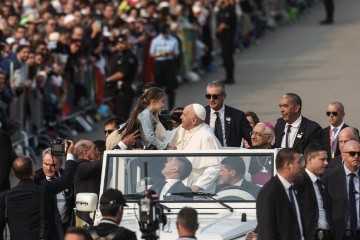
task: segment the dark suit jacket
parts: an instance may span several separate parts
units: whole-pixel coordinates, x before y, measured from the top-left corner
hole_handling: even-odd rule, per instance
[[[242,138],[244,138],[249,144],[251,147],[251,134],[252,128],[247,119],[244,112],[234,108],[225,105],[225,114],[224,118],[225,128],[225,136],[226,142],[228,147],[241,147]],[[210,113],[211,111],[209,106],[206,106],[206,116],[205,123],[209,124],[210,120]]]
[[[341,155],[339,155],[335,157],[330,161],[329,165],[328,163],[328,168],[326,169],[330,170],[328,169],[333,169],[339,167],[339,166],[343,166],[343,160]]]
[[[117,231],[118,234],[112,239],[115,240],[136,240],[137,238],[135,233],[125,228],[117,226],[113,224],[107,223],[100,223],[100,224],[96,226],[93,228],[100,237],[103,237],[108,235],[116,231]]]
[[[74,182],[75,190],[75,195],[82,192],[95,193],[99,195],[101,179],[102,164],[103,160],[99,160],[91,162],[86,160],[81,159],[79,160],[78,161],[78,167]]]
[[[68,221],[66,222],[69,227],[73,222],[73,210],[75,206],[75,199],[74,186],[72,183],[71,186],[63,191],[64,197],[65,195],[66,209],[65,214],[67,217]],[[35,172],[35,176],[34,180],[36,184],[41,184],[42,181],[47,181],[46,179],[46,175],[45,175],[42,167]],[[59,170],[59,171],[61,175],[64,174],[64,170],[62,169]]]
[[[326,171],[322,178],[322,181],[326,189],[327,189],[330,200],[331,211],[331,215],[333,223],[335,240],[343,240],[344,231],[346,228],[346,221],[348,218],[348,200],[347,185],[346,180],[345,171],[344,167],[339,167],[337,168]]]
[[[0,129],[0,144],[1,148],[0,163],[0,192],[4,191],[5,190],[10,189],[10,184],[9,177],[12,163],[13,159],[12,152],[12,143],[10,138],[4,131]]]
[[[319,124],[304,117],[303,117],[300,125],[292,148],[301,154],[303,154],[306,147],[310,144],[315,143],[323,145],[323,131]],[[286,123],[284,119],[280,118],[277,122],[275,126],[275,141],[274,148],[281,148],[282,137],[285,137],[285,127]],[[296,137],[300,135],[302,137]]]
[[[295,212],[293,209],[285,189],[277,175],[275,176],[262,187],[259,193],[256,203],[256,212],[258,224],[257,229],[259,239],[264,240],[300,240],[301,235]]]
[[[324,138],[323,139],[324,146],[326,149],[328,154],[328,158],[331,159],[331,155],[330,140],[330,126],[329,126],[323,129]],[[341,154],[340,152],[339,145],[339,141],[337,138],[337,143],[335,153],[334,157],[335,156],[337,156]],[[344,124],[340,130],[337,131],[340,131],[346,127],[350,127],[346,124]],[[359,133],[358,129],[355,128],[355,130]]]
[[[187,187],[180,181],[176,183],[171,187],[170,188],[167,193],[172,193],[187,192],[192,192],[192,189],[189,187]],[[168,195],[166,194],[164,197],[164,201],[187,201],[192,200],[192,197],[186,197],[175,195],[166,196]],[[152,189],[158,194],[156,195],[160,195],[163,188],[166,183],[163,180],[163,182],[156,184],[155,184],[150,188]]]
[[[244,179],[241,185],[242,186],[237,186],[226,183],[220,184],[217,187],[216,185],[215,193],[229,189],[237,189],[242,190],[251,194],[256,199],[261,188],[257,185],[247,181],[247,180]]]
[[[304,235],[305,239],[315,239],[315,234],[318,227],[318,222],[319,216],[317,199],[314,187],[312,181],[306,171],[295,180],[294,185],[298,193],[299,205],[302,217],[305,220],[303,224]],[[326,211],[327,219],[331,231],[333,230],[332,227],[330,212]],[[327,193],[325,199],[323,199],[323,205],[327,204],[329,207],[329,199]],[[330,210],[324,207],[325,211]]]
[[[39,239],[40,207],[40,191],[44,192],[44,212],[45,234],[45,239],[63,239],[63,232],[61,223],[61,219],[56,217],[57,208],[55,199],[55,195],[63,191],[72,184],[76,170],[77,164],[75,161],[66,161],[66,170],[62,176],[52,181],[43,181],[39,186],[32,180],[22,180],[12,189],[7,192],[8,222],[11,238],[15,240],[28,239]],[[5,192],[1,195],[0,206],[0,230],[2,234],[5,225],[4,211],[5,207]]]

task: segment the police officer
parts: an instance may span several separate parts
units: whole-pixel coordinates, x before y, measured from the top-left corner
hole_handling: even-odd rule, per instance
[[[135,55],[131,52],[128,46],[127,39],[125,35],[120,35],[115,39],[114,48],[115,51],[111,58],[109,62],[109,76],[106,80],[108,87],[112,88],[116,88],[116,92],[114,96],[113,100],[115,111],[115,115],[124,119],[127,119],[130,113],[131,108],[134,95],[134,91],[131,86],[134,79],[136,75],[138,66],[138,62]]]
[[[235,6],[228,0],[219,0],[219,6],[220,8],[217,17],[217,26],[216,30],[217,36],[220,42],[222,53],[223,66],[224,66],[226,73],[226,77],[224,81],[225,84],[234,84],[234,60],[233,56],[234,48],[234,40],[236,28],[236,19]]]

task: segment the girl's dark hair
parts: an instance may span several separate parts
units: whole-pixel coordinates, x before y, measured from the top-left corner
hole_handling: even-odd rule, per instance
[[[158,100],[163,97],[167,95],[166,94],[161,88],[155,87],[150,87],[146,92],[146,93],[141,96],[140,96],[134,109],[130,115],[129,118],[125,124],[119,131],[119,133],[123,133],[123,138],[134,132],[139,129],[139,123],[137,119],[139,113],[145,109],[151,102],[151,100]]]

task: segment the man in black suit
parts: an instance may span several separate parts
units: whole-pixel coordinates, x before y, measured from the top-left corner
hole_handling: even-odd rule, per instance
[[[258,224],[257,229],[259,239],[264,240],[298,240],[303,239],[303,229],[299,207],[296,195],[296,191],[293,190],[293,182],[297,176],[302,173],[304,167],[300,155],[292,149],[286,148],[279,151],[276,158],[276,166],[278,174],[266,183],[260,190],[256,203],[256,212]]]
[[[4,131],[0,129],[0,144],[1,148],[0,167],[0,193],[5,190],[10,189],[10,182],[9,177],[13,158],[12,153],[12,143],[10,138]]]
[[[324,137],[324,138],[323,142],[328,154],[329,159],[332,159],[337,156],[340,155],[339,142],[339,137],[338,137],[341,130],[347,127],[349,127],[348,125],[344,123],[344,119],[345,113],[343,104],[339,102],[333,102],[328,105],[328,106],[326,114],[328,117],[328,119],[330,126],[327,127],[323,129]],[[356,128],[357,132],[359,131]]]
[[[245,174],[246,168],[245,164],[242,158],[233,156],[224,158],[221,162],[220,171],[219,175],[223,183],[216,187],[215,193],[229,189],[237,189],[242,190],[249,193],[256,199],[260,190],[260,187],[253,183],[249,182],[244,178]]]
[[[85,192],[91,193],[95,193],[99,195],[101,178],[102,166],[102,159],[96,159],[99,153],[97,148],[95,144],[88,140],[82,140],[77,142],[75,146],[75,156],[78,163],[78,167],[74,182],[75,194]],[[93,222],[88,213],[78,211],[76,215],[90,225]]]
[[[74,160],[73,154],[73,145],[70,144],[68,151],[64,174],[52,181],[44,181],[38,186],[34,181],[34,170],[32,160],[28,157],[19,157],[12,163],[12,168],[16,177],[20,180],[17,186],[1,195],[0,204],[0,232],[2,233],[6,224],[5,215],[5,209],[7,205],[7,220],[10,231],[11,239],[40,239],[40,222],[44,222],[44,239],[63,239],[64,235],[61,223],[55,215],[59,213],[56,206],[55,195],[70,187],[73,181],[76,170],[77,164]]]
[[[338,145],[340,153],[341,154],[333,158],[330,162],[328,166],[328,169],[332,169],[343,165],[343,160],[342,156],[344,144],[349,141],[352,140],[359,142],[359,137],[358,133],[356,129],[351,127],[347,127],[343,129],[342,129],[339,134],[338,137]]]
[[[54,156],[51,152],[51,148],[48,148],[43,151],[42,155],[43,167],[39,169],[35,172],[35,176],[34,180],[36,184],[41,184],[42,181],[51,181],[59,177],[64,173],[64,169],[61,168],[63,162],[61,156]],[[74,225],[73,218],[73,211],[75,204],[74,188],[73,184],[62,192],[56,195],[56,201],[62,224],[64,233],[68,227]]]
[[[319,124],[306,118],[301,115],[302,104],[302,100],[297,94],[293,93],[287,93],[281,97],[279,105],[282,116],[277,122],[275,126],[275,142],[274,147],[279,148],[283,148],[287,147],[292,148],[299,153],[303,154],[305,149],[309,144],[314,143],[318,144],[323,145],[323,133],[322,129]]]
[[[206,115],[205,122],[213,128],[216,136],[219,140],[222,146],[227,147],[241,147],[243,137],[248,143],[251,147],[251,134],[252,128],[247,119],[244,112],[223,104],[227,96],[224,84],[218,81],[214,81],[209,83],[206,89],[205,97],[207,98],[208,106],[205,107],[206,111]]]
[[[340,167],[326,171],[322,178],[325,188],[328,192],[330,198],[331,214],[334,227],[334,234],[335,240],[356,240],[360,239],[360,230],[359,207],[359,175],[360,153],[360,145],[358,142],[350,140],[344,146],[342,155],[344,162],[343,167]]]
[[[190,161],[185,157],[173,157],[170,161],[165,164],[165,166],[161,172],[165,179],[166,180],[156,183],[150,188],[155,191],[159,196],[159,200],[172,201],[191,200],[191,198],[175,195],[170,194],[172,193],[187,192],[192,192],[191,188],[186,186],[181,182],[189,176],[192,170],[192,165]]]
[[[93,239],[108,239],[119,240],[123,239],[130,240],[136,240],[137,238],[135,233],[123,227],[119,227],[123,214],[123,210],[124,206],[127,206],[126,201],[123,195],[119,190],[111,189],[107,189],[103,194],[100,199],[100,209],[102,216],[99,225],[96,226],[90,229],[90,233]]]
[[[329,201],[326,190],[321,183],[319,178],[326,170],[328,163],[328,159],[326,151],[323,146],[316,144],[310,144],[305,150],[305,155],[306,168],[304,173],[303,173],[295,179],[294,185],[298,193],[301,214],[304,220],[303,226],[304,228],[304,235],[305,239],[314,240],[322,239],[327,240],[333,239],[332,234],[332,222],[330,214]]]

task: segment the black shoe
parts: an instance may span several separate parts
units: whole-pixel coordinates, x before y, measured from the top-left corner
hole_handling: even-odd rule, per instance
[[[330,25],[334,24],[334,21],[330,20],[324,20],[319,23],[322,25]]]

